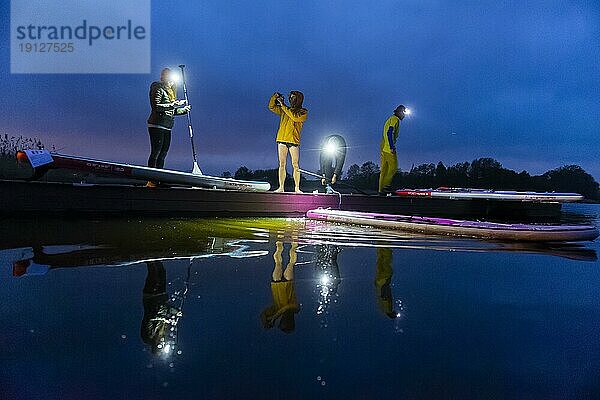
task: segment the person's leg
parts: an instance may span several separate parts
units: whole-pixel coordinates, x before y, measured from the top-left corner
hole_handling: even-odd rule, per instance
[[[397,172],[398,168],[398,163],[397,156],[396,154],[392,154],[390,155],[390,159],[388,162],[388,177],[386,182],[385,189],[388,193],[392,193],[393,192],[393,188],[391,186],[393,180]]]
[[[384,189],[384,185],[386,177],[388,167],[387,162],[385,155],[382,151],[380,160],[381,160],[380,174],[379,181],[378,190],[379,194],[382,194]]]
[[[284,247],[282,241],[276,241],[276,249],[273,255],[274,263],[274,269],[272,273],[272,282],[281,282],[283,275],[283,260],[282,255]]]
[[[326,180],[331,179],[330,171],[333,171],[332,162],[332,157],[329,156],[326,152],[322,150],[319,159],[319,163],[320,167],[319,171],[321,175],[325,175],[326,179],[322,179],[321,180],[323,187],[327,184]]]
[[[146,262],[147,268],[147,274],[143,291],[143,295],[155,295],[159,294],[166,293],[166,271],[162,262],[160,261],[150,261]]]
[[[377,300],[380,310],[390,318],[394,319],[398,317],[398,313],[394,309],[394,302],[392,292],[391,284],[393,273],[392,249],[388,248],[377,248],[377,260],[375,282]]]
[[[394,154],[386,153],[382,153],[382,166],[380,174],[379,189],[379,193],[387,193],[391,190],[390,186],[394,176],[397,171],[397,156]]]
[[[330,158],[323,160],[321,164],[321,171],[320,169],[321,174],[325,175],[326,179],[330,182],[332,178],[334,173],[334,167],[332,161],[334,161]],[[327,182],[323,184],[324,186]]]
[[[291,146],[289,149],[293,170],[293,174],[295,189],[295,193],[302,193],[300,189],[300,181],[299,158],[299,146]]]
[[[162,138],[163,136],[162,144],[161,148],[157,157],[156,164],[156,168],[161,168],[161,170],[164,166],[165,159],[168,151],[170,147],[171,137],[171,131],[169,130],[162,130]]]
[[[298,242],[296,241],[292,241],[291,246],[289,252],[289,261],[284,272],[283,273],[283,277],[288,281],[292,281],[294,278],[294,272],[293,270],[297,260],[297,254]]]
[[[278,160],[279,164],[278,169],[278,174],[279,186],[276,192],[284,192],[284,187],[286,175],[286,165],[288,149],[286,145],[278,142]]]
[[[162,147],[162,143],[163,137],[161,129],[149,127],[148,130],[150,138],[151,150],[150,155],[148,161],[148,167],[156,168],[157,159],[159,154]]]

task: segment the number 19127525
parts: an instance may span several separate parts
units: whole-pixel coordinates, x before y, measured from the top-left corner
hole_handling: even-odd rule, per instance
[[[25,43],[20,43],[19,48],[22,53],[71,53],[75,51],[74,43],[58,42],[41,42],[39,43],[35,42],[33,43],[27,42]]]

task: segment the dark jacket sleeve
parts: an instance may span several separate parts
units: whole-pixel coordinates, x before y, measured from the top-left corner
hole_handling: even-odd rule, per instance
[[[390,126],[387,133],[388,145],[389,143],[390,150],[395,150],[395,144],[393,138],[393,134],[394,128],[391,126]]]
[[[150,99],[151,107],[154,111],[163,112],[175,109],[174,108],[174,103],[167,100],[168,96],[165,95],[164,91],[161,87],[157,85],[152,85],[150,93]]]

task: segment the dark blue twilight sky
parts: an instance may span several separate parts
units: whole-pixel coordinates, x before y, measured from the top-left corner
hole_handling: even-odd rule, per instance
[[[309,116],[302,133],[301,168],[317,169],[317,145],[323,136],[333,133],[343,134],[351,147],[346,165],[372,160],[378,163],[378,148],[383,122],[400,102],[414,108],[414,115],[402,123],[399,147],[399,167],[409,169],[412,164],[443,161],[447,165],[480,157],[494,157],[508,168],[538,173],[567,164],[578,164],[600,179],[600,3],[596,1],[436,1],[432,0],[368,1],[152,1],[152,75],[11,75],[9,68],[9,1],[0,4],[0,62],[2,113],[0,133],[39,137],[66,153],[144,164],[150,147],[145,122],[149,112],[147,89],[162,67],[188,64],[189,86],[200,166],[214,175],[244,165],[252,169],[276,167],[275,133],[278,119],[265,108],[269,97],[276,90],[286,93],[294,89],[303,91]],[[167,159],[167,167],[189,169],[192,165],[184,117],[175,122],[173,145]]]

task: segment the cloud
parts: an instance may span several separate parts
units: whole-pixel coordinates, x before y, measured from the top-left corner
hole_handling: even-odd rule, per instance
[[[461,161],[487,156],[514,163],[513,169],[547,165],[550,169],[563,162],[579,164],[600,178],[597,156],[600,152],[597,94],[600,90],[600,49],[597,44],[600,16],[597,5],[586,2],[535,1],[507,4],[489,1],[448,2],[434,1],[391,1],[366,2],[354,1],[305,2],[301,6],[279,1],[267,1],[241,7],[237,2],[201,3],[153,4],[153,75],[16,76],[7,74],[8,52],[1,49],[0,71],[7,78],[0,81],[0,89],[12,101],[5,105],[6,130],[47,132],[75,153],[145,160],[147,149],[148,86],[164,65],[188,64],[190,97],[198,150],[206,169],[234,171],[242,163],[253,169],[272,167],[277,117],[265,108],[272,91],[303,90],[309,115],[303,131],[301,161],[316,166],[316,148],[322,137],[333,132],[344,135],[352,147],[346,164],[377,161],[382,125],[397,104],[406,103],[415,109],[415,115],[403,123],[399,145],[402,167],[414,162]],[[171,159],[175,165],[184,165],[189,144],[183,118],[176,122]],[[0,40],[8,41],[7,32],[1,33]]]

